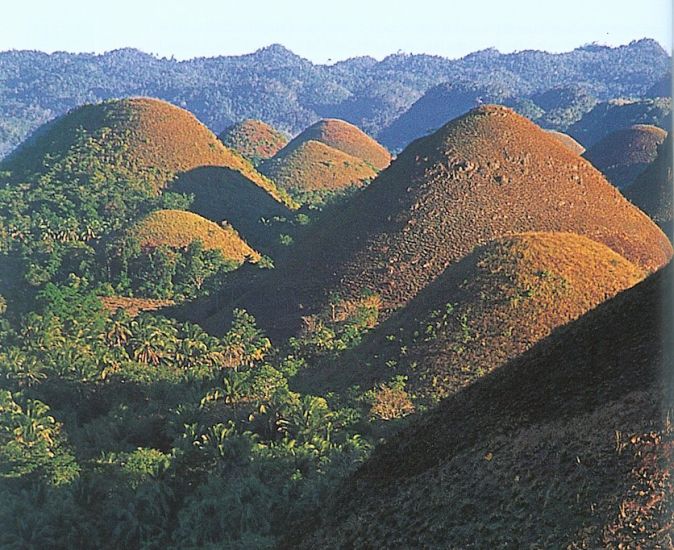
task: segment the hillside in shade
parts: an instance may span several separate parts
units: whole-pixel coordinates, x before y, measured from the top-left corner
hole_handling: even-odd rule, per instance
[[[672,232],[673,209],[672,148],[672,138],[670,134],[659,148],[657,159],[625,190],[625,196],[632,202],[646,213],[671,236]]]
[[[478,248],[456,264],[452,265],[405,307],[377,328],[356,348],[334,367],[316,375],[329,381],[328,389],[345,389],[353,385],[370,388],[399,375],[406,376],[406,392],[432,402],[453,393],[520,355],[555,329],[575,319],[621,291],[634,285],[644,277],[644,272],[602,244],[572,233],[529,233],[499,239]]]
[[[659,145],[666,139],[667,131],[652,125],[639,124],[618,130],[608,135],[584,153],[584,157],[603,173],[610,182],[620,188],[627,186],[656,158]]]
[[[206,250],[219,250],[225,259],[240,263],[248,258],[255,262],[261,256],[243,241],[236,231],[230,225],[219,225],[191,212],[175,210],[158,210],[144,217],[129,230],[130,235],[137,239],[142,249],[147,250],[162,246],[178,249],[186,249],[193,241],[200,240]]]
[[[261,167],[262,172],[284,189],[292,192],[339,191],[355,186],[360,186],[369,180],[374,179],[376,172],[369,164],[362,160],[321,142],[310,140],[299,144],[291,143],[273,158],[265,162]]]
[[[77,177],[103,172],[121,179],[127,179],[131,186],[148,186],[157,191],[167,186],[178,174],[203,166],[220,166],[236,171],[281,200],[274,184],[257,172],[250,163],[238,154],[222,145],[212,132],[187,111],[163,101],[149,98],[132,98],[79,107],[40,129],[2,164],[2,168],[12,172],[14,178],[18,180],[48,173],[52,175]]]
[[[288,147],[289,152],[312,140],[323,143],[354,157],[363,160],[377,170],[385,169],[390,163],[391,157],[389,152],[372,138],[354,125],[339,119],[324,119],[307,128],[291,141]]]
[[[670,419],[672,404],[671,314],[661,318],[661,303],[671,303],[669,267],[560,329],[519,358],[442,402],[439,406],[386,443],[317,510],[313,519],[295,523],[284,548],[392,547],[525,547],[534,544],[546,547],[593,548],[664,548],[672,546],[673,504],[671,477],[674,442]]]
[[[501,106],[483,106],[449,123],[431,136],[415,141],[374,182],[335,212],[325,214],[288,262],[252,284],[249,291],[238,289],[234,305],[247,308],[268,330],[290,333],[298,329],[302,318],[327,308],[328,296],[338,296],[343,300],[356,299],[368,291],[380,294],[384,314],[404,305],[450,266],[477,246],[509,234],[534,231],[573,232],[602,243],[643,269],[652,270],[665,264],[673,252],[668,239],[648,217],[629,203],[596,169],[532,122]],[[213,323],[222,325],[215,315]],[[227,305],[220,311],[226,315]]]
[[[276,130],[271,126],[259,120],[246,119],[227,128],[218,136],[224,145],[237,152],[249,160],[256,161],[267,159],[272,157],[287,144],[288,138],[282,133]]]
[[[617,99],[597,104],[593,109],[583,116],[580,120],[569,127],[568,133],[588,149],[592,147],[604,138],[613,132],[637,124],[653,125],[666,130],[670,129],[672,122],[671,114],[672,104],[671,97],[659,97],[661,98],[636,100],[626,99]]]

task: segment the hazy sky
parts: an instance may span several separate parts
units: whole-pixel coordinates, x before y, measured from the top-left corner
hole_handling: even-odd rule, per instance
[[[246,53],[272,43],[281,43],[302,56],[320,62],[367,54],[379,58],[399,50],[415,53],[429,53],[458,57],[475,50],[493,46],[504,52],[531,48],[552,51],[565,51],[592,41],[614,45],[645,36],[655,38],[671,52],[671,0],[459,0],[332,0],[328,2],[315,0],[0,0],[0,49],[27,49],[99,52],[129,46],[153,53],[181,58]]]

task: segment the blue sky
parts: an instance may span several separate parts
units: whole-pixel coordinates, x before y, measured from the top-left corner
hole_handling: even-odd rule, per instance
[[[544,49],[550,51],[565,51],[592,41],[615,45],[645,36],[655,38],[671,52],[671,0],[485,0],[479,1],[421,0],[253,0],[5,0],[2,4],[0,22],[0,49],[29,49],[98,52],[129,46],[153,53],[181,58],[246,53],[272,43],[281,43],[297,53],[314,61],[321,62],[368,54],[379,58],[394,52],[429,53],[457,57],[475,50],[494,46],[504,52],[525,49]]]

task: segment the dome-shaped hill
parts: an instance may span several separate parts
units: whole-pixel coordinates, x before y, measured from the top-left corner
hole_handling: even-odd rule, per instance
[[[597,104],[592,110],[584,114],[582,118],[568,128],[568,133],[588,149],[613,132],[637,124],[647,124],[669,129],[672,123],[672,97],[662,97],[660,98],[635,100],[625,99],[616,99]]]
[[[672,148],[672,139],[670,134],[660,147],[656,159],[625,191],[626,197],[645,212],[669,234],[672,232],[673,207]]]
[[[648,270],[662,266],[672,255],[671,245],[659,228],[643,213],[628,202],[589,162],[567,150],[558,140],[512,110],[497,106],[483,106],[447,124],[439,131],[410,145],[378,178],[336,212],[328,212],[313,227],[305,242],[297,243],[297,255],[255,284],[255,291],[242,295],[237,303],[251,312],[269,330],[290,331],[299,329],[302,317],[323,311],[332,295],[355,300],[367,290],[381,295],[384,313],[405,304],[453,263],[461,259],[476,246],[510,234],[535,231],[577,233],[604,244],[633,263]]]
[[[283,200],[274,184],[255,170],[251,164],[237,153],[225,147],[212,132],[187,111],[164,101],[148,98],[130,98],[79,107],[41,129],[11,156],[2,167],[13,172],[17,178],[53,171],[71,173],[104,171],[118,177],[149,184],[155,191],[164,187],[178,174],[201,166],[222,166],[237,171],[278,199]]]
[[[288,138],[283,134],[275,129],[271,126],[259,120],[247,119],[233,125],[226,129],[219,135],[219,139],[228,147],[239,153],[246,158],[252,160],[264,160],[272,157],[288,143]]]
[[[364,343],[351,352],[338,366],[318,375],[330,381],[330,389],[345,389],[355,384],[368,388],[400,373],[408,378],[407,389],[417,396],[433,400],[446,396],[519,355],[558,327],[578,317],[619,292],[634,285],[644,277],[645,272],[604,245],[573,233],[529,233],[502,238],[478,248],[459,262],[452,265],[403,309],[373,331]]]
[[[338,191],[354,186],[360,186],[367,180],[373,179],[376,175],[375,170],[364,161],[318,141],[310,140],[300,144],[289,145],[273,158],[262,164],[261,171],[283,188],[297,192],[326,191]]]
[[[639,124],[613,132],[585,152],[584,157],[605,175],[607,179],[619,188],[627,186],[656,158],[658,146],[665,140],[667,133],[662,129],[652,125]]]
[[[557,139],[568,149],[572,152],[576,154],[581,155],[585,152],[585,148],[568,134],[558,131],[549,129],[545,131]]]
[[[151,213],[139,221],[128,232],[139,241],[141,248],[149,249],[164,245],[173,248],[184,249],[196,240],[201,240],[205,249],[221,251],[225,259],[242,263],[247,257],[256,262],[261,256],[243,241],[238,234],[232,227],[227,225],[221,226],[191,212],[176,210],[159,210]]]
[[[292,150],[311,140],[323,143],[368,163],[377,170],[385,169],[391,162],[391,155],[386,149],[356,126],[345,121],[337,119],[324,119],[307,128],[289,143],[288,149]]]
[[[672,368],[671,342],[672,320],[660,318],[661,305],[672,299],[663,289],[673,274],[669,267],[561,328],[520,357],[449,398],[375,450],[374,455],[331,496],[323,500],[314,517],[305,516],[288,531],[295,534],[283,548],[671,548],[674,501],[671,474],[674,452],[671,422]]]

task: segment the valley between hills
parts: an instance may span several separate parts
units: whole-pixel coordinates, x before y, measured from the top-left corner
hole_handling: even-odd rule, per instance
[[[672,222],[671,58],[655,41],[645,39],[615,48],[591,45],[565,53],[479,51],[457,60],[424,55],[353,59],[317,66],[277,44],[245,56],[176,61],[124,49],[100,55],[13,51],[0,53],[0,434],[0,548],[670,548],[674,545],[672,305]]]

